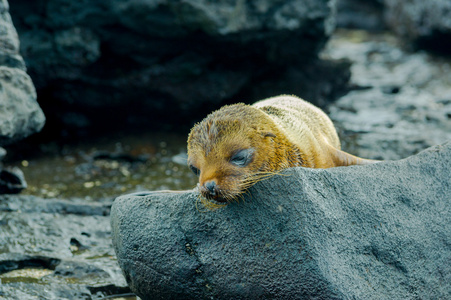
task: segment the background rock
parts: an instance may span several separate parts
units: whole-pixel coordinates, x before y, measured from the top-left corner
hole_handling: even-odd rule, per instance
[[[28,186],[25,180],[23,172],[17,167],[9,167],[2,169],[0,164],[0,194],[15,194],[20,192]]]
[[[5,149],[0,147],[0,165],[1,167],[1,162],[5,156],[6,155],[6,151]]]
[[[114,202],[111,213],[113,241],[119,263],[132,290],[144,299],[195,299],[202,298],[231,299],[283,298],[296,299],[441,299],[450,295],[451,266],[447,263],[451,260],[451,213],[448,205],[451,186],[449,179],[449,167],[451,163],[451,143],[429,149],[404,160],[365,166],[325,169],[294,168],[286,171],[286,176],[275,177],[257,184],[243,203],[235,203],[215,211],[202,211],[202,206],[196,206],[196,195],[192,192],[181,194],[166,193],[143,196],[122,196]]]
[[[434,0],[430,1],[414,0],[409,1],[395,0],[384,0],[386,7],[385,19],[388,25],[394,32],[412,42],[418,47],[449,55],[451,55],[451,1],[445,0]]]
[[[97,203],[89,203],[80,199],[63,200],[55,199],[46,199],[30,196],[0,195],[0,298],[14,299],[95,299],[113,294],[129,292],[116,261],[111,244],[111,232],[109,222],[109,214],[111,202]]]
[[[45,118],[36,100],[36,91],[30,78],[27,74],[24,62],[19,53],[19,40],[17,34],[10,17],[8,3],[4,0],[0,0],[0,146],[8,144],[28,136],[33,133],[40,131],[44,124]]]
[[[451,56],[451,2],[448,0],[434,0],[430,1],[414,0],[409,1],[397,0],[371,0],[367,1],[351,0],[337,0],[337,27],[344,28],[353,28],[376,31],[390,30],[403,39],[405,43],[404,47],[410,50],[425,49],[436,53]]]
[[[370,0],[366,1],[354,0],[337,0],[337,6],[336,27],[343,28],[362,29],[366,30],[377,31],[385,30],[386,26],[384,20],[384,7],[383,0]]]
[[[226,1],[216,2],[200,0],[178,1],[106,1],[75,2],[68,0],[37,1],[15,0],[11,8],[15,23],[22,41],[22,53],[27,62],[31,76],[36,84],[40,102],[49,120],[49,128],[64,128],[65,134],[76,133],[80,134],[136,126],[140,128],[191,127],[193,121],[203,118],[205,114],[225,103],[242,101],[253,102],[281,91],[298,95],[320,104],[328,102],[341,91],[349,76],[347,64],[318,61],[317,54],[334,28],[334,0],[294,0]],[[332,73],[334,80],[325,82],[325,78],[331,78]]]
[[[442,143],[451,139],[451,61],[441,58],[434,58],[424,53],[409,53],[401,49],[398,41],[388,34],[373,35],[360,32],[350,32],[334,36],[322,54],[331,59],[347,59],[352,62],[350,84],[353,89],[328,107],[329,115],[339,129],[344,149],[362,157],[390,160],[405,158],[431,146]]]

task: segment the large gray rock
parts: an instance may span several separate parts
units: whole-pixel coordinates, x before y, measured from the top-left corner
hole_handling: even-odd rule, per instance
[[[9,8],[6,0],[0,0],[0,146],[8,144],[41,130],[45,122],[45,117],[36,100],[36,92],[33,84],[30,78],[27,74],[24,62],[22,58],[19,54],[19,40],[8,11]]]
[[[228,101],[253,101],[282,92],[296,94],[312,101],[327,102],[347,82],[348,66],[319,63],[316,57],[334,28],[334,0],[304,0],[214,1],[198,0],[176,1],[107,1],[99,0],[84,2],[68,0],[16,0],[11,4],[12,14],[22,42],[22,51],[50,122],[58,122],[77,130],[97,130],[141,124],[180,124],[190,127],[190,121],[202,118],[206,113]]]
[[[119,263],[132,290],[144,299],[385,299],[445,299],[451,296],[451,216],[449,204],[451,192],[450,172],[451,162],[451,142],[424,151],[407,159],[370,165],[323,169],[297,168],[286,170],[284,174],[259,183],[253,187],[244,202],[231,204],[215,211],[205,211],[193,192],[179,194],[165,193],[142,196],[123,196],[116,199],[111,212],[113,242]]]

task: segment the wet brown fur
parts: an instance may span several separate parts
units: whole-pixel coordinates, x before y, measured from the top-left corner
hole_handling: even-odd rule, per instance
[[[282,169],[300,166],[314,168],[327,168],[346,165],[372,163],[373,161],[361,159],[339,150],[340,144],[335,128],[329,118],[319,109],[301,99],[291,96],[279,96],[258,102],[251,106],[242,103],[226,106],[210,114],[202,121],[193,127],[188,138],[188,163],[200,170],[199,179],[199,187],[201,195],[208,197],[208,192],[203,183],[215,180],[221,201],[228,202],[236,200],[251,186],[257,182],[278,173]],[[250,148],[255,148],[252,161],[246,167],[239,167],[230,163],[230,159],[237,151]]]

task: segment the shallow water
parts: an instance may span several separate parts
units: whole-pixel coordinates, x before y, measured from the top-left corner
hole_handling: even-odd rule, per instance
[[[186,134],[151,133],[143,134],[113,135],[95,140],[63,145],[52,143],[42,145],[37,148],[21,145],[24,153],[15,153],[8,149],[9,159],[4,163],[9,166],[18,166],[24,173],[28,186],[19,196],[0,196],[0,299],[22,298],[39,299],[70,299],[88,296],[92,299],[133,299],[119,268],[111,242],[111,229],[109,223],[109,211],[112,201],[119,195],[138,191],[168,189],[178,190],[194,188],[198,180],[186,165]]]
[[[170,189],[177,190],[193,188],[197,182],[197,178],[189,169],[186,164],[186,136],[182,134],[154,133],[150,134],[135,134],[110,138],[73,145],[65,145],[49,150],[51,145],[44,146],[39,156],[29,160],[25,159],[13,163],[22,169],[29,187],[21,193],[25,195],[33,195],[48,198],[83,198],[90,200],[115,197],[122,194],[146,190]]]

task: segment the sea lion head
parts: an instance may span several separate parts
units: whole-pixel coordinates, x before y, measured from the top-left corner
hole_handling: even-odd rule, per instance
[[[268,116],[259,109],[243,104],[226,106],[210,114],[202,121],[193,127],[188,138],[188,164],[190,168],[199,178],[199,192],[205,198],[222,203],[226,203],[239,198],[249,187],[269,174],[273,168],[270,158],[275,155],[274,139],[276,138],[277,130]]]

